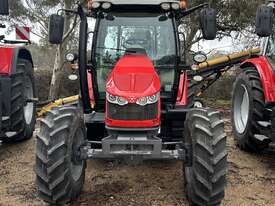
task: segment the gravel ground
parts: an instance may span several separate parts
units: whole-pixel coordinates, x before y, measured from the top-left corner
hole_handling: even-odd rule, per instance
[[[103,206],[129,206],[133,205],[154,206],[167,206],[188,205],[185,195],[184,186],[184,179],[182,173],[182,163],[175,161],[159,161],[155,162],[151,161],[145,163],[138,166],[128,166],[120,162],[101,161],[89,160],[86,175],[86,180],[83,192],[78,200],[70,205],[75,206],[80,205]],[[261,155],[250,154],[243,152],[236,148],[231,132],[230,122],[228,118],[230,112],[226,111],[226,131],[228,135],[228,161],[229,167],[228,180],[225,199],[222,205],[239,206],[260,206],[275,205],[275,147]],[[35,137],[29,141],[13,145],[6,145],[0,146],[0,206],[21,206],[33,205],[41,206],[45,205],[37,196],[35,185],[35,176],[33,170]]]

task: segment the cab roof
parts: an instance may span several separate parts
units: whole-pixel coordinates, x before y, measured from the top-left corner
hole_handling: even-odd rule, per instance
[[[108,2],[112,3],[112,4],[117,6],[120,5],[150,5],[154,6],[159,5],[163,3],[178,3],[181,1],[179,0],[93,0],[96,2]]]

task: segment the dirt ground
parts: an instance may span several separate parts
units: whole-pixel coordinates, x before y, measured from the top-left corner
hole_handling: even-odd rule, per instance
[[[88,164],[84,189],[79,199],[70,205],[75,206],[79,205],[84,206],[88,205],[95,206],[130,206],[134,205],[153,206],[167,206],[188,205],[185,195],[184,186],[184,179],[182,173],[182,163],[174,161],[170,162],[161,161],[157,162],[147,162],[138,166],[129,166],[118,162],[96,161],[90,160]],[[228,135],[228,160],[229,168],[225,199],[222,205],[239,206],[260,206],[275,205],[275,149],[268,151],[261,155],[250,154],[243,152],[236,148],[231,132],[230,122],[228,118],[230,112],[226,110],[226,131]],[[45,205],[37,196],[35,185],[35,176],[33,171],[35,138],[21,144],[0,146],[0,206],[10,206]]]

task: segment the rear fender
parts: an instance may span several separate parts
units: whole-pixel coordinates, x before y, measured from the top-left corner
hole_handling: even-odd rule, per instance
[[[22,47],[15,47],[9,46],[11,47],[0,47],[0,54],[1,58],[0,65],[0,75],[7,76],[9,76],[15,73],[16,73],[16,66],[19,58],[25,59],[31,62],[33,66],[33,61],[30,53],[26,48]]]
[[[275,101],[275,77],[274,70],[268,60],[267,57],[263,56],[261,56],[259,57],[247,60],[242,63],[241,68],[254,67],[256,68],[260,76],[262,82],[263,90],[264,88],[265,102],[268,103],[274,103]]]

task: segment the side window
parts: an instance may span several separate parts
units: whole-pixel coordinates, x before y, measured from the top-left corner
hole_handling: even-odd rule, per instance
[[[88,18],[88,27],[87,42],[87,58],[88,62],[91,62],[92,44],[93,44],[93,35],[95,34],[93,34],[95,26],[95,19],[91,18]]]
[[[273,34],[269,39],[268,45],[267,48],[266,55],[274,66],[275,64],[275,37]]]
[[[101,65],[104,66],[113,66],[117,59],[118,53],[117,47],[118,43],[118,27],[116,26],[109,26],[111,27],[107,27],[107,29],[106,36],[105,36],[103,48],[98,48],[101,49],[102,49],[103,52],[101,61],[102,59]]]

